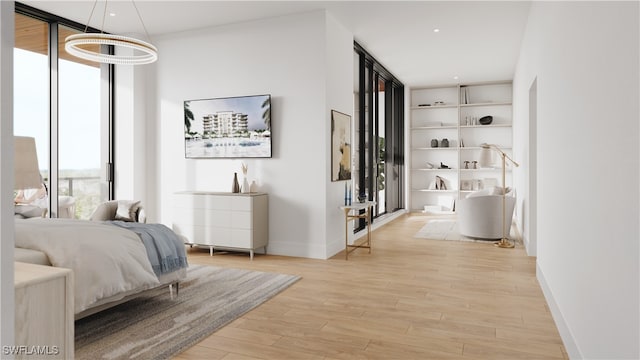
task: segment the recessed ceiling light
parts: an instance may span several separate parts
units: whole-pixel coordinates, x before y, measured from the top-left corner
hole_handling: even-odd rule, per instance
[[[433,31],[435,33],[439,33],[440,31],[440,29],[438,28],[434,28]]]
[[[115,17],[116,15],[117,14],[112,12],[108,14],[112,17]]]
[[[459,76],[454,76],[453,78],[454,80],[458,80],[459,78]]]

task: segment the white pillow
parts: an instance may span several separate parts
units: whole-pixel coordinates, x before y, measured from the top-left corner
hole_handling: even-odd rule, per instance
[[[136,214],[139,207],[140,201],[126,200],[118,200],[118,205],[115,216],[115,220],[119,220],[123,221],[134,222],[136,221]]]

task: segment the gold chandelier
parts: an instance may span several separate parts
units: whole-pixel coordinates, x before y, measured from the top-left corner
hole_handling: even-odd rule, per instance
[[[87,30],[97,4],[97,0],[95,0],[84,33],[71,35],[65,39],[65,50],[72,55],[90,61],[101,63],[124,65],[136,65],[149,64],[155,62],[158,57],[156,47],[148,42],[128,36],[107,34],[103,32],[101,33],[86,33]],[[101,53],[100,50],[94,51],[81,47],[87,45],[111,45],[115,47],[119,47],[133,49],[134,55],[117,55]],[[134,0],[131,0],[147,37],[149,38],[148,33]],[[104,24],[107,11],[107,0],[105,0],[105,5],[102,24],[102,32],[104,29]],[[136,50],[142,54],[135,54]]]

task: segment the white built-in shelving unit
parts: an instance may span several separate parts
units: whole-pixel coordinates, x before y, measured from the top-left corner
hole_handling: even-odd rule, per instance
[[[498,154],[494,154],[495,168],[482,168],[477,164],[473,169],[473,161],[478,161],[482,143],[488,143],[497,145],[510,155],[512,154],[512,80],[491,82],[462,84],[415,88],[411,88],[410,145],[410,209],[415,212],[424,211],[426,207],[435,213],[447,213],[447,208],[453,207],[456,200],[465,197],[468,193],[493,185],[501,185],[501,167]],[[446,183],[446,190],[432,188],[437,175]],[[481,125],[476,120],[489,115],[494,117],[490,125]],[[507,167],[507,186],[512,185],[511,168]],[[448,139],[449,147],[441,147],[442,139]],[[437,140],[439,147],[431,147],[433,138]],[[440,168],[441,164],[450,168]],[[469,168],[464,167],[467,160]]]

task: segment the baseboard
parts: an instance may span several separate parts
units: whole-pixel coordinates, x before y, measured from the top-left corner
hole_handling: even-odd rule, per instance
[[[543,272],[538,263],[536,265],[536,276],[544,295],[552,315],[552,317],[557,327],[565,348],[570,359],[582,359],[584,358],[580,351],[570,330],[556,302],[552,292],[547,282]]]

